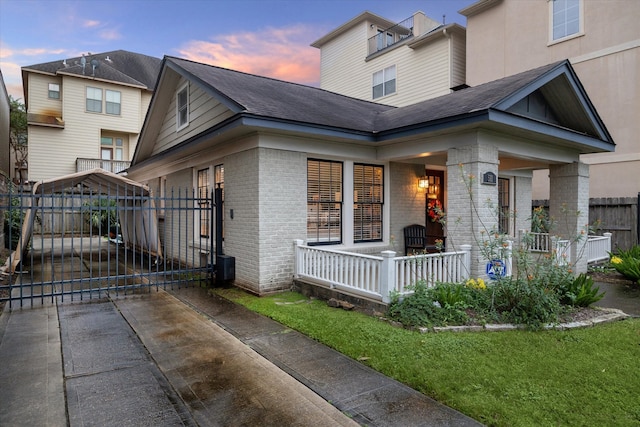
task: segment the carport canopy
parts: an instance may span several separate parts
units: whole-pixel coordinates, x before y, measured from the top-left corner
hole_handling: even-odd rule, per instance
[[[45,195],[60,193],[74,189],[88,189],[91,194],[105,195],[116,200],[118,217],[120,221],[122,238],[124,243],[149,252],[161,257],[162,255],[158,235],[158,226],[154,203],[147,186],[117,174],[97,168],[90,170],[67,175],[35,183],[32,188],[32,196],[29,200],[30,206],[26,209],[20,237],[16,249],[7,260],[2,270],[14,273],[27,249],[33,233],[33,223],[40,199]]]

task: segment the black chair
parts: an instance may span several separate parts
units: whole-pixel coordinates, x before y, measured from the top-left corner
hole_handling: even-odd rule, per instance
[[[425,251],[427,246],[426,235],[426,227],[418,224],[414,224],[408,226],[404,228],[405,256],[409,255],[410,253],[421,252]]]

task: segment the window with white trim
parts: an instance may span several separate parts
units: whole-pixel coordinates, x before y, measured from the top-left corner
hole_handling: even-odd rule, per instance
[[[53,99],[60,99],[60,84],[50,83],[48,85],[48,98]]]
[[[354,242],[363,242],[382,241],[382,235],[384,191],[384,167],[379,165],[357,164],[354,164],[353,178],[354,194]]]
[[[86,87],[86,111],[90,112],[101,113],[102,111],[102,89],[98,88],[90,87]]]
[[[187,126],[189,122],[189,87],[187,83],[179,89],[176,95],[176,130],[179,130]]]
[[[498,194],[499,216],[498,229],[500,233],[505,234],[509,234],[510,230],[510,192],[509,188],[510,184],[510,180],[507,178],[498,178]]]
[[[118,91],[109,90],[105,90],[105,110],[106,114],[120,115],[121,109],[121,93]]]
[[[577,34],[581,32],[581,16],[582,0],[552,0],[550,3],[551,10],[552,40],[554,41]]]
[[[373,100],[396,92],[396,67],[397,66],[393,65],[377,72],[373,74],[372,93]]]
[[[210,236],[210,229],[211,195],[209,180],[209,168],[198,170],[197,175],[198,204],[200,216],[200,237],[207,238]]]
[[[307,170],[307,241],[310,245],[319,244],[338,244],[342,242],[342,205],[343,163],[336,161],[309,159]]]

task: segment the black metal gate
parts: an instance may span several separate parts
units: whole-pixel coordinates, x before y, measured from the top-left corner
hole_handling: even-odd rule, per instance
[[[0,220],[4,211],[5,249],[0,260],[3,279],[0,283],[0,300],[8,301],[9,306],[68,300],[102,298],[111,293],[116,295],[170,288],[208,285],[214,277],[214,247],[217,215],[212,193],[203,198],[193,190],[177,190],[164,197],[152,196],[146,188],[115,185],[86,186],[78,184],[71,188],[42,188],[33,192],[16,190],[0,195]]]

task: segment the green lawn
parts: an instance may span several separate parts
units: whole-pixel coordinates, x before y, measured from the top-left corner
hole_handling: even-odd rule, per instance
[[[584,329],[565,331],[521,331],[462,333],[449,332],[424,334],[395,327],[384,321],[356,312],[330,308],[323,301],[309,300],[297,293],[286,293],[259,298],[235,289],[216,289],[217,293],[303,333],[488,425],[509,426],[640,426],[640,319],[631,319]]]

